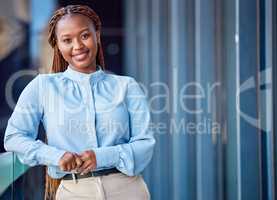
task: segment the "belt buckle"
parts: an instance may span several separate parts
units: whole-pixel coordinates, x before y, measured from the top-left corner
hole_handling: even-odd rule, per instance
[[[70,174],[72,175],[72,178],[75,184],[77,184],[77,177],[75,173]]]
[[[92,176],[90,177],[95,177],[95,175],[93,171],[89,171],[91,172],[87,172]]]
[[[76,175],[77,171],[76,170],[72,170],[71,172],[72,178],[75,184],[77,184],[77,176]]]

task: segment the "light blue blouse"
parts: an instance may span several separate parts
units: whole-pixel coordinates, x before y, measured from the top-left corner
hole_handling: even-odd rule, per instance
[[[96,170],[115,167],[122,172],[130,176],[136,175],[141,173],[151,160],[155,143],[153,133],[150,129],[150,113],[146,96],[137,82],[133,77],[110,74],[104,71],[100,68],[95,72],[88,74],[81,73],[74,70],[69,66],[65,72],[50,74],[40,74],[33,79],[26,87],[21,94],[13,113],[8,122],[5,134],[4,143],[5,149],[16,153],[21,162],[30,166],[41,165],[48,165],[48,175],[54,178],[60,178],[69,172],[61,171],[58,166],[59,160],[66,151],[80,153],[86,150],[94,150],[96,155],[97,165]],[[48,144],[36,139],[38,132],[38,127],[41,120],[47,134]]]

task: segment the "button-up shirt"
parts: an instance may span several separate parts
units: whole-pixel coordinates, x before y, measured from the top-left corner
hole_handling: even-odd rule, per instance
[[[8,122],[5,134],[4,146],[7,151],[15,152],[21,162],[30,166],[41,165],[48,165],[48,175],[54,178],[60,178],[70,172],[60,171],[58,164],[60,159],[66,151],[80,153],[86,150],[92,150],[96,153],[97,170],[116,167],[121,172],[131,176],[141,173],[151,160],[152,155],[155,142],[150,126],[150,113],[146,95],[134,78],[127,76],[123,76],[107,73],[100,68],[95,72],[88,74],[79,72],[68,66],[67,71],[53,74],[38,74],[25,88],[19,98],[16,106]],[[43,124],[47,137],[47,144],[37,139],[39,122]]]

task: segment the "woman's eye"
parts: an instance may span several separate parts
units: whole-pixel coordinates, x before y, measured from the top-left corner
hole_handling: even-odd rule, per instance
[[[63,42],[67,44],[69,44],[71,41],[71,39],[67,38],[62,40],[64,41]]]
[[[84,34],[80,37],[85,40],[86,39],[90,36],[89,35],[88,33]]]

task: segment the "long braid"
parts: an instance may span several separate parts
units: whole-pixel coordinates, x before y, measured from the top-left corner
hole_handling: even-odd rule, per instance
[[[91,19],[95,27],[96,31],[101,31],[101,22],[99,17],[90,7],[83,5],[68,5],[57,10],[52,17],[49,22],[49,26],[48,41],[50,45],[54,48],[54,55],[52,67],[51,71],[52,73],[61,72],[65,71],[68,65],[69,64],[65,61],[57,47],[57,40],[55,32],[56,25],[59,20],[64,16],[70,14],[79,14],[84,15]],[[101,66],[103,70],[105,68],[103,52],[101,43],[98,43],[97,48],[96,64]]]
[[[96,13],[90,8],[88,6],[80,5],[68,5],[70,6],[63,7],[57,10],[49,22],[49,26],[48,41],[51,46],[54,50],[53,64],[52,65],[51,72],[54,73],[61,72],[65,71],[68,65],[68,64],[63,57],[58,48],[57,44],[57,40],[55,32],[56,25],[59,20],[64,16],[70,14],[79,14],[84,15],[90,18],[95,26],[95,30],[100,32],[101,30],[101,23],[100,19]],[[55,200],[56,192],[61,181],[61,179],[55,179],[51,178],[46,172],[45,193],[44,199],[47,200]],[[105,68],[104,61],[104,57],[101,43],[97,43],[97,49],[96,64],[101,66],[103,70]]]

